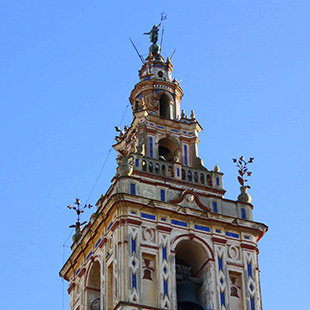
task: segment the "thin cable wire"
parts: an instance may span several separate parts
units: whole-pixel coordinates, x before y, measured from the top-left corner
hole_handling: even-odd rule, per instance
[[[97,178],[94,185],[93,186],[93,187],[87,199],[86,204],[87,204],[97,184],[100,178],[105,166],[109,156],[112,150],[112,146],[109,150],[104,162],[98,176],[97,177]]]
[[[120,122],[119,127],[121,126],[123,121],[128,108],[130,105],[131,104],[127,104],[127,105],[124,112]]]
[[[112,150],[112,147],[110,147],[104,162],[99,173],[95,182],[87,199],[86,204],[87,204],[98,182],[100,178],[105,166],[110,154]],[[65,262],[65,249],[66,247],[69,248],[66,244],[68,240],[71,236],[73,233],[73,229],[65,241],[63,245],[63,265]],[[62,309],[64,310],[64,289],[65,291],[64,284],[64,280],[62,277]],[[122,124],[128,108],[130,105],[131,104],[127,104],[124,112],[121,119],[119,126],[120,128]]]
[[[112,146],[109,150],[104,162],[97,178],[93,187],[92,188],[92,189],[87,199],[86,204],[87,204],[97,184],[100,178],[105,166],[109,156],[112,150]],[[125,115],[129,106],[129,103],[126,107],[121,119],[120,123],[119,124],[119,128],[122,125]]]
[[[71,230],[71,232],[68,236],[63,245],[63,247],[66,247],[66,243],[71,236],[73,232],[73,230]],[[64,261],[64,257],[63,255],[63,259]]]
[[[95,182],[87,199],[86,205],[87,204],[98,182],[103,171],[109,156],[112,150],[112,147],[111,147],[108,152],[104,162],[99,173],[97,178]],[[66,239],[63,245],[63,262],[64,264],[65,256],[65,247],[69,247],[66,244],[68,240],[71,236],[73,233],[73,229]],[[122,124],[128,108],[130,105],[131,104],[127,104],[124,112],[120,121],[119,126],[119,128]]]

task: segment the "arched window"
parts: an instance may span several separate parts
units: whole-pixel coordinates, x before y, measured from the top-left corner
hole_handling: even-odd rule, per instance
[[[177,297],[178,309],[191,310],[200,310],[205,309],[208,303],[206,295],[206,286],[208,281],[207,276],[207,272],[209,265],[209,255],[202,245],[192,240],[181,240],[176,247],[176,271],[177,293]]]
[[[169,119],[171,118],[170,111],[170,99],[168,95],[167,94],[163,94],[160,98],[160,105],[159,109],[160,113],[160,117],[164,118]]]
[[[159,144],[158,149],[159,158],[160,160],[169,161],[169,162],[174,160],[178,149],[176,142],[171,138],[164,138],[160,140],[159,139],[158,146]]]
[[[90,271],[89,272],[87,281],[86,290],[87,310],[100,310],[100,280],[101,282],[100,275],[100,265],[98,261],[95,261],[91,267]]]

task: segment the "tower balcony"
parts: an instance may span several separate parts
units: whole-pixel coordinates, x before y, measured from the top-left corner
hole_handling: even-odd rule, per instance
[[[143,157],[137,154],[132,154],[133,160],[133,171],[145,173],[150,174],[151,178],[153,176],[163,177],[167,182],[167,178],[173,182],[173,180],[183,181],[194,185],[198,185],[206,188],[212,188],[220,190],[223,190],[223,184],[222,179],[223,173],[218,172],[214,171],[209,171],[206,169],[199,169],[183,165],[179,162],[170,162],[158,159],[151,158],[147,157]]]

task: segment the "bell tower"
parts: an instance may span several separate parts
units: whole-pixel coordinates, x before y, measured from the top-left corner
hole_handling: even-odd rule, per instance
[[[133,113],[133,120],[130,127],[119,129],[114,148],[117,152],[118,169],[109,189],[97,202],[97,210],[82,231],[78,231],[73,239],[72,253],[60,272],[61,277],[69,282],[70,310],[126,309],[221,310],[262,310],[259,275],[257,243],[267,230],[266,225],[253,221],[252,213],[253,206],[244,186],[241,194],[236,201],[224,198],[223,174],[216,165],[213,169],[207,169],[198,155],[199,133],[202,129],[193,112],[188,117],[180,107],[183,94],[181,86],[172,76],[173,66],[169,58],[165,60],[161,55],[153,33],[153,45],[139,73],[139,80],[129,97]]]

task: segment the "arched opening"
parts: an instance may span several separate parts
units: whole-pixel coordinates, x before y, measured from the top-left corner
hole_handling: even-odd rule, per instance
[[[196,171],[194,174],[194,180],[197,184],[198,182],[198,174]]]
[[[170,99],[168,95],[167,94],[163,94],[160,98],[160,116],[164,118],[169,119],[171,118],[170,107]]]
[[[210,186],[212,186],[212,180],[211,175],[208,174],[207,177],[207,184]]]
[[[153,171],[153,164],[151,161],[149,164],[149,172],[152,173]]]
[[[208,254],[202,245],[192,240],[181,240],[176,247],[176,272],[177,294],[177,310],[203,310],[207,304],[206,292],[207,288],[207,270]]]
[[[188,181],[190,181],[191,183],[192,179],[192,173],[189,169],[188,174]]]
[[[165,176],[166,174],[166,166],[164,165],[163,164],[161,168],[162,174],[163,175]]]
[[[147,170],[146,160],[145,162],[143,159],[142,164],[142,170],[145,171]]]
[[[169,161],[173,161],[174,157],[175,158],[177,151],[177,144],[170,138],[164,138],[160,140],[158,144],[159,144],[158,150],[159,158],[160,160]]]
[[[155,166],[155,173],[158,174],[159,174],[159,170],[160,168],[158,163],[156,163]]]
[[[200,180],[201,184],[205,184],[205,178],[203,173],[201,173],[200,176]]]
[[[88,276],[86,289],[87,293],[87,309],[92,310],[100,310],[100,265],[98,261],[95,261],[92,266],[91,268]]]

